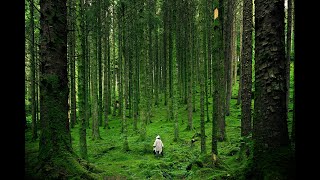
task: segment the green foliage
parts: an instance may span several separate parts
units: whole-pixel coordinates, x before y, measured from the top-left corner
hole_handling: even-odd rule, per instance
[[[194,131],[186,131],[188,114],[185,106],[177,105],[180,139],[176,142],[173,141],[174,133],[174,126],[173,122],[166,121],[166,107],[161,104],[154,110],[151,122],[147,127],[146,139],[141,142],[139,133],[133,131],[133,119],[128,118],[128,139],[130,150],[125,152],[122,149],[124,138],[120,132],[121,126],[121,120],[119,117],[109,116],[110,129],[104,129],[100,127],[101,140],[91,141],[92,129],[87,129],[88,162],[96,169],[100,177],[108,178],[149,179],[247,179],[253,176],[260,176],[252,173],[255,167],[252,163],[252,142],[247,138],[240,137],[240,106],[236,105],[238,85],[234,85],[230,108],[230,116],[226,116],[226,132],[228,136],[228,141],[218,143],[218,161],[216,165],[212,167],[211,158],[211,123],[206,123],[207,147],[207,154],[201,156],[200,149],[200,139],[191,146],[191,140],[195,134],[200,132],[200,111],[195,111],[193,115]],[[38,141],[34,142],[31,141],[31,130],[27,130],[25,139],[26,171],[27,176],[34,177],[35,169],[37,165]],[[159,133],[164,144],[164,157],[157,158],[153,155],[152,148],[153,141]],[[71,130],[72,140],[72,146],[75,153],[79,155],[79,123]],[[273,163],[277,163],[276,159],[283,158],[293,161],[292,156],[288,155],[285,150],[270,154],[270,159],[274,159]],[[293,75],[290,86],[290,104],[289,109],[292,109],[293,87]],[[264,173],[268,174],[274,172],[274,167],[266,165]],[[289,116],[288,127],[291,132],[292,111],[289,111]],[[77,174],[72,179],[80,179],[82,174]],[[59,161],[62,167],[69,166],[62,161]],[[199,91],[195,95],[197,99],[201,99]],[[248,152],[241,147],[247,147],[249,150],[249,155],[245,154]],[[196,101],[197,110],[200,106],[200,101]],[[142,127],[140,119],[138,123],[138,128]],[[291,66],[291,76],[293,73],[293,63]],[[212,113],[212,106],[209,106],[209,112]],[[278,168],[283,169],[282,164],[279,164]],[[267,158],[265,164],[270,161]],[[184,124],[181,123],[184,118]],[[75,172],[81,172],[76,169]],[[26,120],[30,119],[29,115]],[[210,103],[212,96],[209,100]]]

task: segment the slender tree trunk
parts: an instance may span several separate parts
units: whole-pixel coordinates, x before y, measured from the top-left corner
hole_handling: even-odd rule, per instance
[[[87,99],[86,95],[87,91],[86,84],[87,83],[86,78],[86,46],[85,35],[86,37],[85,29],[85,15],[84,10],[85,12],[83,0],[79,0],[78,3],[78,10],[77,8],[78,16],[77,23],[79,31],[78,35],[80,40],[80,58],[78,64],[78,91],[79,113],[79,119],[80,123],[79,134],[80,140],[79,138],[80,150],[80,157],[87,160],[88,159],[87,150],[86,132],[87,124],[86,105]]]
[[[93,59],[91,64],[92,70],[91,75],[91,79],[92,89],[91,87],[92,95],[92,140],[96,140],[101,139],[99,129],[100,124],[99,119],[100,121],[99,114],[100,109],[99,104],[99,77],[97,77],[99,72],[99,64],[101,52],[100,47],[101,49],[101,41],[100,32],[101,30],[99,24],[98,26],[94,26],[94,27],[98,27],[98,30],[92,34],[94,43],[93,44],[93,50],[94,54]],[[98,17],[96,23],[100,22],[99,18],[100,14],[100,0],[98,0],[97,7],[98,11],[97,15]]]
[[[193,97],[192,91],[193,69],[193,60],[192,37],[192,23],[194,14],[193,13],[194,11],[192,1],[191,1],[187,3],[188,8],[186,9],[189,13],[187,15],[188,24],[187,33],[187,40],[186,38],[187,44],[186,42],[187,48],[187,78],[188,82],[187,80],[188,89],[187,87],[188,93],[187,101],[188,109],[188,122],[187,129],[192,130],[193,130],[193,112],[192,95]]]
[[[217,145],[218,139],[218,131],[219,127],[218,126],[220,122],[221,121],[219,112],[219,108],[221,105],[220,98],[221,96],[220,91],[221,87],[219,87],[221,84],[221,74],[222,68],[221,70],[220,60],[223,54],[222,39],[223,41],[222,32],[222,25],[221,8],[222,4],[221,0],[215,0],[213,1],[214,5],[214,9],[213,12],[217,12],[218,17],[214,17],[213,24],[214,35],[213,33],[214,38],[212,51],[213,57],[213,61],[212,59],[213,65],[212,64],[213,70],[213,85],[212,106],[212,139],[211,152],[214,158],[218,153]]]
[[[205,78],[204,64],[206,57],[206,45],[207,44],[203,43],[202,50],[201,58],[199,61],[199,65],[200,85],[200,119],[201,139],[201,153],[204,154],[206,153],[206,147],[205,128],[205,111],[204,107],[205,99],[204,101],[205,95],[205,91],[204,86],[206,86],[205,81],[204,82]],[[204,3],[203,4],[199,4],[203,6],[200,10],[200,18],[205,19],[206,11],[205,7],[206,7]],[[205,33],[206,26],[202,25],[202,33]],[[202,41],[205,42],[206,40],[205,35],[203,35]]]
[[[101,0],[97,0],[97,5],[96,9],[97,17],[97,30],[96,28],[97,34],[97,65],[98,75],[97,79],[98,83],[97,82],[98,92],[98,99],[97,103],[98,113],[98,126],[102,126],[102,114],[103,110],[102,105],[102,79],[103,75],[102,74],[102,43],[101,39],[102,39],[101,33],[102,29],[101,14]]]
[[[118,12],[118,43],[119,47],[118,48],[118,74],[117,72],[118,78],[118,88],[119,92],[118,106],[117,104],[118,110],[118,116],[121,117],[122,117],[122,112],[123,98],[123,94],[122,89],[123,91],[122,85],[123,87],[122,80],[122,59],[123,59],[122,55],[122,51],[123,45],[122,46],[123,38],[123,26],[124,19],[123,14],[124,12],[122,3],[121,2]],[[122,125],[121,132],[123,132],[123,127]]]
[[[123,27],[122,32],[123,42],[122,40],[123,46],[122,53],[124,57],[122,62],[121,63],[123,62],[124,67],[123,68],[123,74],[121,77],[121,82],[123,82],[122,86],[123,90],[122,90],[124,101],[122,105],[122,119],[123,127],[122,125],[123,131],[123,138],[124,136],[123,149],[124,151],[128,151],[129,150],[128,139],[127,118],[126,118],[128,93],[128,83],[127,83],[129,70],[128,67],[128,61],[129,61],[128,57],[128,53],[129,49],[127,48],[128,46],[128,38],[127,34],[129,33],[128,30],[128,24],[129,24],[127,20],[128,17],[125,15],[129,14],[127,12],[127,8],[123,3],[122,7]]]
[[[163,9],[164,13],[163,18],[164,27],[163,38],[163,60],[162,73],[163,85],[164,99],[164,105],[167,106],[167,86],[167,45],[168,37],[167,39],[168,33],[168,21],[167,23],[168,15],[168,9],[169,7],[167,6],[168,2],[167,1],[169,0],[164,0],[163,5]]]
[[[31,58],[30,56],[30,67],[31,71],[30,75],[31,87],[31,105],[32,125],[32,140],[35,141],[38,137],[38,129],[36,115],[36,91],[36,77],[35,73],[36,69],[35,57],[35,53],[34,49],[35,49],[34,43],[35,45],[34,38],[35,40],[34,35],[34,4],[33,0],[30,0],[30,41],[31,41],[29,46]]]
[[[159,38],[158,25],[156,25],[155,30],[155,69],[154,67],[155,71],[154,73],[155,77],[155,84],[154,88],[155,92],[155,100],[154,104],[157,106],[158,105],[159,97],[159,73],[160,75],[159,67],[160,63],[159,65]]]
[[[287,35],[286,44],[286,77],[285,75],[286,81],[286,107],[287,111],[286,116],[287,122],[288,120],[289,107],[290,99],[290,68],[291,56],[291,52],[292,32],[292,0],[287,0],[288,5],[287,16],[287,32],[286,37]]]
[[[251,115],[251,106],[252,98],[251,100],[252,78],[252,28],[253,24],[252,7],[252,0],[244,0],[243,13],[243,37],[242,41],[243,47],[242,45],[241,72],[241,127],[241,136],[248,136],[251,132],[251,122],[252,124]]]
[[[232,79],[232,87],[236,85],[237,77],[237,28],[236,24],[237,20],[236,11],[237,8],[235,4],[236,4],[237,0],[234,3],[233,16],[233,20],[232,27],[233,25],[232,32],[232,75],[233,75],[231,79]]]
[[[113,3],[112,8],[112,31],[113,39],[112,37],[113,43],[112,42],[113,46],[113,93],[113,114],[111,115],[116,116],[117,104],[117,92],[118,90],[117,85],[117,81],[119,81],[117,77],[118,77],[118,70],[117,72],[118,67],[118,63],[116,59],[116,38],[115,34],[116,30],[116,25],[115,21],[116,17],[115,6]],[[118,45],[119,47],[119,44]]]
[[[218,42],[219,51],[218,64],[219,69],[218,74],[219,72],[218,85],[219,89],[218,91],[219,93],[217,98],[218,104],[217,109],[218,113],[217,118],[217,125],[218,129],[217,134],[217,139],[220,141],[225,141],[226,139],[225,126],[225,120],[226,90],[226,79],[225,58],[225,48],[224,44],[225,40],[224,25],[224,7],[225,1],[223,0],[219,0],[219,5],[220,9],[218,18],[219,24],[220,25],[219,32],[220,32],[217,38],[217,39],[221,39]]]
[[[239,30],[240,28],[239,37],[240,35],[239,40],[240,38],[239,43],[239,83],[238,90],[237,103],[235,104],[240,105],[241,99],[242,80],[243,79],[242,76],[242,49],[243,33],[243,2],[244,1],[240,0],[240,6],[239,4],[240,8],[240,13],[239,13],[240,15],[239,20],[240,18],[239,26],[240,26]]]
[[[104,118],[105,116],[104,124],[104,128],[109,128],[108,121],[109,121],[108,117],[110,108],[110,94],[111,96],[110,89],[111,91],[110,84],[110,70],[111,72],[110,63],[110,40],[109,42],[110,33],[109,28],[110,30],[109,22],[109,18],[110,14],[108,10],[109,4],[107,3],[104,4],[105,8],[105,14],[107,14],[108,15],[104,15],[105,20],[105,24],[104,28],[105,32],[104,41],[105,48],[104,57],[104,99]]]
[[[70,17],[69,24],[70,25],[69,28],[70,28],[68,34],[70,41],[69,39],[69,44],[70,48],[69,49],[70,77],[70,83],[71,81],[70,88],[70,99],[71,111],[70,116],[71,128],[73,128],[77,122],[76,121],[76,91],[75,87],[76,83],[75,78],[75,52],[76,38],[75,34],[76,30],[75,23],[75,7],[74,2],[73,0],[69,0],[69,19]]]
[[[225,112],[226,116],[229,116],[230,114],[230,103],[232,92],[232,29],[233,31],[232,25],[232,21],[233,17],[232,12],[234,1],[235,0],[227,0],[226,15],[226,21],[225,30],[226,34],[225,45],[226,49],[225,60],[226,80],[226,97]]]
[[[293,74],[294,78],[293,83],[294,81],[293,99],[293,115],[292,122],[291,139],[292,145],[296,145],[295,144],[296,139],[295,134],[296,133],[295,128],[296,125],[295,124],[296,121],[295,116],[295,110],[296,112],[295,106],[296,102],[295,97],[296,85],[295,87],[296,78],[296,74],[295,72],[297,71],[294,71]],[[292,31],[293,29],[292,37],[293,41],[292,44],[295,45],[295,32],[294,34],[295,26],[295,12],[294,14],[295,6],[295,0],[292,0],[292,27],[293,25]],[[295,67],[295,56],[292,58],[294,59],[293,64],[294,62],[293,66]]]

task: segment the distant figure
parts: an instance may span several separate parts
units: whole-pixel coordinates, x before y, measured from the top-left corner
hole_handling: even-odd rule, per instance
[[[154,148],[153,149],[154,153],[156,156],[161,155],[163,156],[163,148],[164,146],[161,140],[159,134],[156,138],[156,139],[153,145]]]

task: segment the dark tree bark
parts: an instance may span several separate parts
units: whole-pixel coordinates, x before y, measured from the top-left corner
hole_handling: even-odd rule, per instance
[[[221,0],[215,0],[213,1],[214,5],[214,11],[218,12],[218,17],[216,17],[213,21],[213,35],[214,37],[212,53],[213,54],[213,58],[212,62],[213,62],[212,68],[213,76],[213,86],[212,113],[212,141],[211,152],[213,156],[218,155],[218,150],[217,146],[219,129],[220,128],[219,124],[221,123],[221,115],[220,111],[221,101],[222,98],[220,89],[222,76],[223,75],[221,71],[222,71],[221,65],[223,54],[223,46],[222,28],[223,16],[221,16],[221,6],[223,5]]]
[[[218,74],[219,72],[218,79],[218,87],[217,85],[218,89],[219,87],[217,100],[218,102],[217,109],[218,113],[217,118],[217,128],[218,126],[217,135],[217,139],[220,141],[225,141],[226,139],[226,135],[225,131],[226,127],[225,116],[226,110],[225,112],[226,100],[226,88],[227,90],[226,84],[227,86],[226,79],[225,58],[225,45],[224,47],[225,38],[224,27],[225,22],[224,14],[225,16],[224,10],[225,6],[224,5],[226,4],[224,0],[219,0],[219,5],[220,9],[218,14],[219,14],[218,18],[220,23],[219,30],[220,33],[217,35],[220,40],[218,43],[219,50],[220,50],[218,54],[219,55],[218,60],[218,65],[219,69]]]
[[[65,1],[60,1],[51,2],[45,1],[40,1],[41,13],[40,22],[41,28],[40,57],[41,61],[40,82],[41,131],[39,150],[39,159],[45,163],[47,159],[55,158],[61,152],[60,156],[63,152],[72,153],[71,140],[68,118],[68,88],[67,65],[67,30],[66,13],[67,11]]]
[[[73,151],[71,141],[71,136],[68,118],[68,84],[67,61],[67,12],[66,1],[61,0],[49,1],[41,0],[40,3],[41,14],[40,19],[40,34],[41,38],[40,47],[40,98],[41,128],[38,159],[39,179],[47,178],[50,179],[66,179],[78,174],[83,174],[82,178],[94,178],[80,166],[77,160],[77,156]]]
[[[274,1],[255,0],[255,89],[253,127],[253,141],[254,139],[253,154],[255,167],[262,179],[286,179],[290,178],[289,171],[293,165],[290,147],[286,115],[287,111],[286,106],[286,69],[285,46],[284,21],[284,0]],[[272,167],[272,173],[269,172]]]
[[[253,19],[252,8],[252,0],[244,0],[243,13],[243,37],[242,41],[243,47],[242,45],[241,72],[241,136],[246,136],[250,134],[251,132],[251,122],[252,124],[251,115],[251,106],[252,98],[251,100],[252,78],[252,30],[253,22],[252,24]]]
[[[226,97],[225,112],[226,116],[229,116],[230,114],[230,103],[232,92],[232,28],[233,10],[234,0],[227,0],[226,3],[227,4],[226,11],[225,16],[226,14],[225,34],[226,39],[225,40],[225,49],[226,47],[225,54],[225,64],[226,82]]]

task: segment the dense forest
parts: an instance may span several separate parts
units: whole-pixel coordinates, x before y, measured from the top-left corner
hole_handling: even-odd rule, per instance
[[[294,0],[266,1],[262,0],[103,0],[26,0],[25,5],[25,140],[25,179],[250,179],[279,180],[296,179],[295,134],[295,9]],[[154,156],[153,151],[153,143],[159,134],[164,145],[163,156]]]

